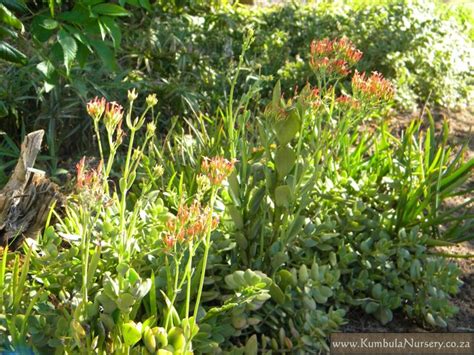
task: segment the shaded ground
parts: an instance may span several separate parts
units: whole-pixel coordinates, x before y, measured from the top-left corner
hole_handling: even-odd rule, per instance
[[[400,312],[394,313],[394,320],[384,327],[372,317],[357,309],[351,310],[347,316],[349,322],[341,330],[345,332],[427,332],[431,331],[464,332],[474,332],[474,258],[452,258],[460,267],[463,273],[461,279],[464,283],[456,297],[451,302],[459,308],[459,312],[448,323],[447,329],[423,328],[423,324],[418,324],[407,318]],[[449,126],[449,143],[458,147],[467,142],[466,160],[474,158],[474,138],[471,132],[474,128],[474,108],[455,112],[443,111],[435,113],[434,117],[438,129],[442,127],[443,118],[447,119]],[[441,252],[459,255],[474,255],[474,240],[452,247],[437,248]],[[401,133],[414,116],[407,115],[399,117],[391,123],[395,133]],[[446,201],[444,208],[454,207],[461,204],[465,201],[465,197],[455,197]],[[474,174],[471,175],[465,187],[474,188]],[[466,212],[474,214],[474,204],[472,203],[460,213]],[[474,197],[473,192],[469,197]]]

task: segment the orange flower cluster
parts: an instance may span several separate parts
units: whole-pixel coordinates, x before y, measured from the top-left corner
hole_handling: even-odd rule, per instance
[[[389,80],[384,79],[380,73],[376,72],[372,72],[371,76],[367,78],[365,73],[359,73],[357,69],[352,79],[352,88],[354,94],[368,99],[377,101],[380,100],[391,100],[394,94],[394,90],[392,85]]]
[[[123,107],[116,102],[107,102],[105,98],[100,98],[96,97],[87,103],[87,112],[93,119],[97,121],[101,119],[103,114],[105,113],[104,118],[106,126],[108,126],[114,129],[121,121],[124,115],[123,111]]]
[[[106,104],[105,113],[105,123],[106,125],[110,125],[111,127],[115,127],[122,121],[123,115],[123,107],[116,102],[109,102]]]
[[[101,187],[102,181],[102,176],[103,164],[102,159],[99,163],[96,169],[91,169],[90,171],[86,171],[85,162],[85,157],[83,157],[76,166],[77,175],[76,182],[76,189],[87,189],[94,192],[98,191]]]
[[[195,239],[203,238],[207,232],[209,227],[213,230],[217,228],[219,221],[218,217],[212,217],[212,210],[208,207],[202,207],[199,201],[195,200],[190,206],[184,205],[179,206],[176,217],[168,220],[166,224],[166,232],[163,237],[163,241],[167,249],[172,249],[177,242],[180,243],[188,242]],[[209,221],[212,225],[208,225]]]
[[[336,104],[341,108],[345,110],[352,109],[356,109],[360,107],[360,102],[357,100],[353,98],[346,95],[340,95],[336,100]]]
[[[102,97],[100,100],[97,96],[94,99],[90,100],[87,104],[87,111],[90,116],[95,120],[99,120],[103,113],[104,113],[106,105],[106,99]]]
[[[235,164],[235,159],[230,161],[222,157],[215,157],[210,159],[205,157],[202,163],[201,168],[203,172],[207,175],[210,181],[213,185],[217,186],[221,185],[224,180],[231,174],[234,168]]]
[[[310,62],[311,67],[316,70],[331,74],[336,74],[342,76],[347,76],[350,72],[349,67],[354,65],[362,58],[362,52],[357,49],[349,39],[345,38],[337,39],[332,41],[327,38],[319,41],[314,40],[311,44],[310,51],[311,55]]]

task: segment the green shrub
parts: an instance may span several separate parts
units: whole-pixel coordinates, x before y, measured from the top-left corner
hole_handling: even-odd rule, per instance
[[[400,107],[412,109],[426,101],[448,107],[469,102],[472,89],[472,43],[454,19],[440,17],[434,6],[421,2],[400,0],[367,7],[340,11],[325,7],[291,5],[258,10],[242,8],[217,10],[212,13],[175,16],[157,13],[151,22],[149,37],[141,38],[142,46],[148,62],[148,70],[144,69],[143,78],[158,74],[161,83],[151,87],[161,89],[162,94],[180,106],[178,112],[190,105],[195,109],[197,102],[205,105],[216,101],[212,90],[223,90],[230,63],[237,62],[241,43],[247,29],[252,27],[255,37],[253,45],[246,54],[246,70],[259,75],[268,83],[263,89],[267,96],[277,79],[281,79],[284,87],[303,86],[310,77],[310,72],[301,53],[306,53],[311,39],[344,35],[353,40],[365,54],[358,70],[377,70],[396,84],[397,92],[396,101]],[[236,88],[245,92],[245,82]]]
[[[472,42],[464,35],[469,29],[465,22],[457,21],[424,3],[399,0],[361,7],[356,3],[348,7],[339,7],[326,4],[315,6],[292,5],[260,9],[237,7],[179,4],[172,8],[155,6],[149,12],[145,1],[142,8],[133,6],[136,2],[123,3],[127,6],[115,14],[94,17],[92,8],[89,17],[80,16],[88,6],[79,1],[72,9],[63,4],[55,7],[54,17],[49,9],[42,12],[40,4],[32,19],[23,20],[27,36],[20,38],[18,47],[29,56],[28,65],[21,67],[6,67],[3,63],[4,79],[0,87],[0,113],[6,132],[14,137],[18,131],[41,127],[47,128],[50,170],[55,174],[59,172],[58,155],[64,156],[89,147],[90,125],[77,125],[77,118],[85,115],[78,100],[84,103],[98,91],[110,99],[123,100],[123,92],[133,87],[156,93],[163,98],[159,105],[165,125],[172,116],[201,111],[212,112],[225,104],[224,92],[239,60],[243,39],[250,28],[255,34],[254,43],[245,54],[243,70],[249,75],[241,76],[235,88],[235,97],[243,96],[256,79],[260,81],[262,104],[266,102],[276,81],[280,79],[287,95],[292,93],[295,87],[303,87],[312,74],[307,64],[309,42],[315,38],[348,36],[364,51],[365,57],[357,69],[370,71],[379,70],[397,86],[396,104],[402,108],[412,108],[427,101],[446,106],[454,106],[469,102],[472,89]],[[60,34],[64,45],[72,45],[68,56],[64,57],[64,49],[56,40]],[[133,22],[139,18],[143,21],[141,31],[133,31]],[[62,141],[73,141],[76,147],[66,147]],[[103,46],[96,43],[104,37]]]

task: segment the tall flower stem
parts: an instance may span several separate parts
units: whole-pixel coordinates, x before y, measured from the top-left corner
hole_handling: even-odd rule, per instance
[[[187,282],[186,298],[185,309],[185,318],[187,319],[189,315],[190,302],[191,294],[192,272],[192,261],[194,252],[193,248],[193,245],[192,240],[189,244],[189,254],[187,266],[186,270]]]
[[[206,233],[205,248],[204,253],[201,273],[199,286],[198,288],[198,292],[195,304],[194,313],[194,318],[196,321],[200,304],[205,277],[208,256],[211,244],[212,220],[212,213],[217,195],[217,187],[213,185],[211,192],[211,196],[210,203],[211,211],[209,214],[206,229],[207,227]]]
[[[99,151],[101,160],[104,161],[104,157],[103,150],[102,146],[100,133],[99,126],[99,120],[94,118],[93,121],[94,126],[94,130],[96,135]]]

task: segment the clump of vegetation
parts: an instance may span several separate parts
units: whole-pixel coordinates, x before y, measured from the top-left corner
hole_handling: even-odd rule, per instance
[[[128,89],[136,88],[144,92],[154,92],[164,99],[159,102],[160,123],[168,127],[173,116],[190,115],[198,111],[213,112],[227,103],[224,94],[239,60],[245,35],[250,27],[255,33],[254,41],[243,59],[245,76],[241,76],[235,87],[235,98],[244,95],[255,80],[259,80],[261,100],[256,105],[265,106],[276,82],[280,79],[288,96],[296,86],[302,88],[311,76],[307,46],[311,40],[347,36],[365,53],[358,65],[358,71],[379,71],[396,86],[395,102],[398,108],[413,109],[426,103],[451,107],[461,106],[472,101],[472,42],[467,35],[472,28],[469,18],[460,11],[455,12],[457,21],[439,9],[423,2],[402,0],[371,2],[352,1],[346,6],[338,6],[331,2],[318,2],[309,6],[295,4],[258,9],[241,6],[226,6],[224,2],[196,1],[123,1],[117,2],[79,0],[72,6],[63,1],[27,4],[23,1],[12,7],[12,1],[1,2],[9,14],[0,38],[2,46],[8,45],[9,51],[2,51],[4,60],[15,53],[16,62],[27,64],[22,66],[0,63],[4,77],[0,85],[0,115],[3,129],[19,142],[20,133],[39,127],[46,128],[47,149],[42,159],[55,178],[65,174],[60,165],[60,156],[71,156],[90,148],[91,125],[78,124],[76,117],[84,115],[83,107],[90,97],[100,94],[111,100],[124,101]],[[140,21],[140,31],[135,30]],[[6,147],[10,155],[15,153]]]
[[[89,353],[210,353],[222,351],[254,354],[258,352],[287,351],[302,353],[326,351],[328,336],[346,322],[346,311],[358,307],[384,324],[391,322],[394,312],[403,312],[427,327],[446,327],[446,320],[457,311],[448,301],[461,285],[459,269],[431,247],[472,239],[470,216],[453,214],[461,208],[440,209],[444,199],[470,192],[459,190],[473,169],[474,160],[464,162],[462,150],[455,152],[447,143],[447,122],[439,136],[430,115],[428,131],[422,129],[421,120],[414,120],[398,138],[390,133],[387,122],[397,90],[381,73],[356,71],[364,54],[347,38],[308,41],[305,57],[310,81],[292,93],[278,80],[265,106],[258,94],[268,83],[257,79],[241,97],[238,93],[247,56],[255,39],[251,31],[245,36],[236,71],[229,78],[229,95],[213,116],[197,110],[192,119],[173,119],[165,137],[157,136],[159,96],[151,94],[142,100],[134,89],[127,92],[128,110],[104,98],[90,100],[86,107],[96,139],[98,163],[88,167],[84,158],[78,162],[74,190],[65,205],[63,215],[53,211],[37,243],[24,244],[21,251],[3,249],[0,270],[0,345],[6,350],[32,349],[39,352],[73,353],[84,349]],[[441,233],[440,225],[447,225],[451,228]]]

